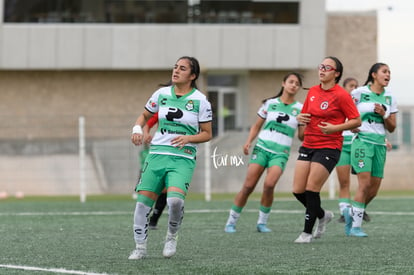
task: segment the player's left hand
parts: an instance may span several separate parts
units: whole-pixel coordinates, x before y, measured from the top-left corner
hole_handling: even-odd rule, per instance
[[[375,103],[374,110],[374,112],[382,116],[384,116],[386,113],[386,109],[384,105],[377,103]]]
[[[184,136],[184,135],[182,136],[178,136],[172,139],[171,144],[174,146],[180,148],[178,149],[182,149],[188,142],[189,144],[189,136]]]
[[[322,133],[326,134],[330,134],[335,132],[335,128],[333,124],[326,122],[321,122],[318,126],[320,129]]]

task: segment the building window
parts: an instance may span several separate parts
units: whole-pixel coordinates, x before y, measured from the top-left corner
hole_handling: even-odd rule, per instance
[[[287,2],[279,1],[244,1],[224,0],[220,1],[214,0],[209,1],[199,1],[199,4],[190,5],[189,21],[197,23],[241,24],[299,24],[299,2],[295,2],[291,1]]]
[[[185,24],[189,23],[226,24],[298,24],[299,1],[280,1],[276,0],[260,1],[253,1],[181,0],[164,0],[160,1],[154,0],[85,0],[4,0],[4,22],[9,23],[160,23],[166,23]]]
[[[208,78],[208,98],[211,103],[213,112],[213,136],[222,136],[226,131],[236,130],[237,117],[238,111],[237,104],[239,91],[238,86],[238,77],[235,75],[210,75]]]

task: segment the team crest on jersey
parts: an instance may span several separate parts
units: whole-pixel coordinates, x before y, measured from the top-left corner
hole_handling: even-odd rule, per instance
[[[320,107],[322,110],[326,110],[327,109],[329,105],[328,101],[325,101],[321,103]]]
[[[363,160],[359,160],[358,162],[358,166],[359,168],[363,168],[365,165],[364,161]]]
[[[257,155],[256,154],[252,154],[252,158],[251,156],[252,160],[256,160],[257,159]]]
[[[194,102],[191,100],[189,100],[185,106],[185,108],[189,111],[193,110],[194,108]]]
[[[385,99],[385,101],[387,105],[391,105],[391,97],[390,96],[386,96]]]
[[[292,115],[297,116],[299,112],[300,111],[296,109],[292,109]]]

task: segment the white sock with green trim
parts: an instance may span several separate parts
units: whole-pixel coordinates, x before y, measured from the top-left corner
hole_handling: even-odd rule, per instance
[[[364,210],[366,209],[353,205],[352,208],[352,212],[351,212],[353,220],[352,225],[352,227],[361,227],[363,218]]]
[[[237,212],[232,209],[231,209],[229,213],[229,215],[228,219],[226,223],[226,225],[235,225],[240,217],[240,213]]]
[[[259,215],[258,219],[257,224],[267,224],[268,219],[270,215],[270,212],[266,213],[260,210],[259,213]]]
[[[259,217],[257,223],[258,224],[267,224],[268,219],[271,211],[271,205],[270,207],[266,207],[262,205],[260,205],[259,210]]]
[[[344,202],[340,202],[339,205],[340,214],[342,215],[342,214],[344,210],[345,209],[350,206],[350,203]]]

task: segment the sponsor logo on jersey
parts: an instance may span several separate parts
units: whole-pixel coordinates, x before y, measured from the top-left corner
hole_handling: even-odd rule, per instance
[[[279,112],[278,117],[277,116],[276,121],[279,123],[283,123],[283,121],[289,121],[289,117],[290,119],[289,115],[285,114],[287,113]]]
[[[182,111],[178,108],[173,107],[169,107],[167,115],[166,114],[166,119],[169,121],[174,121],[174,119],[179,119],[183,117],[183,111]]]
[[[182,131],[170,130],[165,128],[161,128],[160,131],[162,135],[167,134],[173,134],[182,135],[186,135],[186,132]]]
[[[157,106],[156,102],[155,102],[151,100],[150,99],[149,104],[150,106],[154,108]]]

